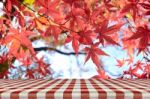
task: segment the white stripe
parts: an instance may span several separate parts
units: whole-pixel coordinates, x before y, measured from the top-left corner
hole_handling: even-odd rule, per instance
[[[131,86],[131,85],[136,85],[131,83],[131,82],[130,85],[129,84],[124,84],[119,82],[120,85],[130,88],[136,91],[138,91],[142,93],[142,99],[150,99],[150,93],[140,89],[139,89],[133,86]],[[126,82],[122,80],[121,82]],[[118,82],[113,80],[114,82]],[[127,82],[127,81],[126,81]]]
[[[19,80],[18,82],[20,83],[14,82],[12,80],[8,80],[11,82],[7,83],[2,82],[1,84],[3,85],[0,87],[4,89],[2,90],[10,90],[10,88],[18,88],[19,86],[19,88],[25,85],[27,85],[27,83],[32,83],[30,82],[24,83],[24,82]],[[34,82],[36,81],[31,81]]]
[[[150,80],[148,79],[134,79],[129,81],[133,81],[146,83],[150,83]],[[127,80],[129,80],[128,78]],[[125,80],[126,80],[126,79],[125,78]]]
[[[63,86],[57,90],[54,94],[55,99],[63,99],[63,96],[64,92],[69,85],[71,83],[72,79],[68,79],[70,80],[66,80],[68,81],[64,83],[66,84],[63,84]]]
[[[106,83],[107,83],[117,89],[123,92],[124,94],[124,99],[133,99],[133,95],[134,95],[132,92],[132,91],[125,89],[124,88],[119,86],[119,85],[111,83],[112,80],[112,82],[116,80],[113,79],[109,81],[105,80],[103,81]],[[116,83],[118,83],[117,81]],[[119,82],[119,84],[120,84],[120,83]]]
[[[81,92],[80,83],[80,79],[76,79],[76,81],[74,87],[72,91],[72,99],[81,99]]]
[[[99,81],[98,81],[95,79],[92,80],[100,87],[107,93],[107,99],[116,99],[116,94],[112,89],[108,89],[110,88],[104,85],[104,84]],[[101,80],[102,80],[102,79],[101,78]],[[104,81],[104,80],[103,79],[103,81]]]
[[[29,89],[27,89],[19,93],[19,95],[20,99],[27,99],[29,92],[34,91],[35,89],[35,92],[38,88],[42,88],[43,86],[49,84],[47,83],[51,83],[47,80],[45,80],[45,83],[38,85]],[[53,81],[53,80],[52,79],[52,81]]]
[[[62,79],[58,81],[57,82],[51,85],[50,85],[44,89],[39,91],[38,93],[37,91],[37,99],[45,99],[46,97],[46,95],[47,91],[48,91],[57,86],[58,84],[59,86],[59,82],[60,83],[64,80]],[[55,80],[56,80],[56,79],[55,78]],[[50,82],[49,81],[49,83],[50,83]]]
[[[21,82],[15,81],[10,80],[9,82],[4,81],[2,82],[0,81],[1,82],[0,85],[5,86],[9,86],[17,83],[21,84],[23,82],[19,81]]]
[[[150,93],[147,93],[143,92],[142,95],[142,99],[150,99]]]
[[[17,80],[19,81],[15,82],[14,82],[8,84],[6,83],[1,86],[5,89],[14,88],[18,88],[19,86],[19,88],[25,85],[27,85],[27,83],[37,82],[34,80],[29,80],[24,82],[24,81]],[[11,82],[11,80],[9,81]]]
[[[143,81],[137,80],[122,80],[130,83],[134,82],[133,83],[135,84],[139,86],[139,85],[143,88],[148,88],[149,90],[150,84],[149,86],[150,81],[144,80]],[[147,81],[147,82],[146,83],[146,81]]]
[[[145,86],[137,83],[145,83],[143,82],[145,81],[141,82],[136,83],[138,82],[132,81],[131,82],[128,80],[117,80],[119,81],[127,83],[131,83],[129,84],[140,88],[145,88],[143,89],[149,90],[150,89],[149,86]],[[148,84],[147,83],[147,85],[148,85]]]
[[[93,86],[88,79],[85,79],[86,85],[88,89],[90,97],[90,99],[98,99],[98,94],[99,96],[98,92]]]
[[[45,81],[37,81],[39,82],[35,83],[25,86],[19,87],[14,89],[8,90],[2,93],[1,95],[1,99],[10,99],[10,96],[12,92],[17,91],[25,89],[23,88],[31,87],[36,84],[43,82]]]
[[[27,98],[29,94],[29,92],[34,91],[35,89],[35,91],[39,88],[43,87],[43,86],[48,84],[52,82],[53,81],[55,80],[48,81],[47,79],[46,82],[37,86],[33,87],[30,89],[25,90],[19,93],[19,95],[20,99],[27,99]]]

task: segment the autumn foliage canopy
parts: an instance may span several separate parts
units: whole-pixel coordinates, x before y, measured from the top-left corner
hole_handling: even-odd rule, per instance
[[[38,73],[43,76],[51,73],[47,68],[51,65],[45,63],[42,58],[37,58],[37,49],[32,47],[32,42],[36,40],[41,39],[45,40],[46,44],[54,46],[49,50],[55,50],[56,47],[71,42],[73,48],[76,55],[80,52],[85,52],[85,64],[90,58],[97,68],[99,74],[98,78],[110,78],[105,73],[101,66],[99,56],[103,56],[112,57],[104,50],[102,50],[103,47],[112,46],[119,47],[126,51],[128,56],[123,59],[116,59],[117,63],[116,66],[121,67],[127,64],[129,68],[123,75],[129,74],[131,78],[150,78],[150,61],[149,57],[150,51],[149,47],[150,41],[150,0],[3,0],[3,13],[0,17],[0,46],[8,47],[8,51],[0,55],[0,78],[8,78],[9,70],[16,68],[13,64],[15,60],[19,60],[26,69],[26,77],[31,78],[35,78],[35,74]],[[141,53],[143,57],[142,60],[134,61],[135,53],[137,57]],[[29,66],[34,63],[37,68],[31,69]],[[143,72],[140,74],[138,73],[138,69]],[[15,26],[14,22],[17,24]]]

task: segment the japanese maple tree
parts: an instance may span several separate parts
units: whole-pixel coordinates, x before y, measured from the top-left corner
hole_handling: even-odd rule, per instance
[[[43,77],[47,75],[51,75],[51,71],[49,70],[50,64],[44,63],[43,57],[39,59],[37,56],[38,51],[42,50],[46,50],[55,51],[59,53],[63,53],[68,55],[72,54],[74,55],[85,54],[85,64],[90,58],[96,66],[98,73],[98,78],[111,78],[106,74],[100,61],[100,56],[106,56],[112,58],[105,50],[102,50],[103,47],[110,46],[120,47],[123,50],[127,52],[128,57],[124,57],[123,59],[119,59],[115,58],[117,63],[116,66],[120,68],[126,64],[130,68],[124,72],[120,78],[124,78],[126,74],[129,75],[129,78],[150,78],[150,71],[149,64],[150,60],[149,57],[150,51],[149,47],[150,43],[150,0],[2,0],[3,5],[2,9],[3,13],[0,17],[0,47],[6,47],[8,50],[0,55],[0,78],[8,78],[9,70],[16,68],[13,64],[16,60],[20,61],[22,67],[26,68],[26,77],[31,78],[37,78],[36,75],[37,73]],[[70,53],[66,53],[61,51],[57,49],[57,45],[62,46],[71,41],[74,52]],[[46,44],[53,46],[51,47],[33,48],[32,42],[39,39],[45,40]],[[135,53],[137,56],[141,53],[143,57],[142,60],[134,61]],[[139,69],[143,73],[138,73]],[[32,68],[32,64],[34,64],[34,68]],[[14,25],[15,22],[18,25]]]

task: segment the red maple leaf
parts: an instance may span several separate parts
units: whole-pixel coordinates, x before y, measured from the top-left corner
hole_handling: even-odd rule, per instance
[[[79,39],[80,37],[77,33],[71,32],[70,36],[69,34],[65,41],[65,43],[68,43],[72,41],[72,46],[76,54],[78,53],[79,45]]]
[[[91,58],[94,64],[99,68],[100,66],[100,62],[98,56],[99,55],[101,55],[110,56],[107,54],[99,48],[98,47],[99,44],[97,43],[94,44],[92,44],[91,47],[87,47],[84,49],[87,53],[85,60],[85,63]]]
[[[61,31],[60,27],[54,25],[50,25],[46,30],[46,32],[44,34],[45,38],[47,36],[53,36],[54,38],[54,43],[56,44],[58,41],[59,33],[60,35]]]
[[[113,8],[116,7],[112,4],[111,0],[103,0],[103,2],[107,10],[111,12],[112,11],[114,11]]]
[[[124,71],[124,74],[129,74],[132,80],[134,76],[138,78],[142,77],[141,76],[141,75],[137,73],[138,68],[137,70],[137,68],[133,68],[131,65],[129,69],[127,70],[129,71]]]
[[[36,77],[34,75],[35,71],[31,69],[28,69],[27,67],[26,74],[25,76],[29,78],[30,79],[34,79]]]
[[[6,10],[9,12],[11,12],[12,6],[11,0],[7,0],[6,3]]]
[[[122,67],[125,63],[126,61],[124,59],[118,60],[120,59],[116,59],[117,63],[117,65],[115,66]]]
[[[86,13],[81,9],[77,8],[79,9],[75,9],[74,7],[74,11],[69,13],[66,17],[65,20],[70,20],[68,21],[69,23],[69,28],[70,28],[75,31],[78,32],[80,30],[84,29],[86,24],[85,25],[86,21],[86,19],[82,16],[86,16],[84,14]]]
[[[99,74],[94,76],[91,78],[100,79],[109,79],[110,78],[107,74],[106,76],[106,72],[100,68],[97,68],[97,73]]]
[[[37,62],[36,62],[38,65],[37,69],[34,71],[36,71],[44,76],[46,76],[46,74],[50,74],[51,73],[48,68],[48,67],[51,65],[44,62],[43,63],[43,59],[44,57],[39,58],[41,59],[35,58]]]
[[[143,70],[143,65],[144,65],[139,59],[135,65],[136,66],[135,69],[138,69]]]
[[[0,79],[4,79],[2,78],[8,79],[8,74],[9,74],[11,73],[7,70],[6,70],[2,72],[0,72]]]
[[[128,65],[133,63],[134,59],[131,55],[128,59],[125,60],[128,62]]]
[[[32,63],[31,57],[29,58],[28,58],[21,60],[22,64],[22,66],[26,66],[29,67]]]
[[[93,39],[97,36],[96,35],[93,31],[88,29],[85,29],[83,30],[78,33],[80,37],[79,40],[81,44],[89,45],[93,43]]]
[[[104,46],[104,40],[105,40],[109,43],[115,45],[119,45],[117,42],[112,39],[110,35],[115,33],[120,29],[121,25],[120,24],[118,25],[108,26],[109,22],[108,20],[104,20],[103,22],[98,25],[101,25],[97,27],[95,31],[97,33],[99,33],[98,39],[99,37],[99,42],[103,44]]]
[[[150,64],[146,64],[144,67],[144,70],[142,71],[144,71],[141,76],[142,79],[146,79],[145,78],[149,79],[150,77]]]
[[[150,30],[147,25],[143,26],[139,26],[134,34],[129,38],[127,39],[130,40],[139,39],[139,42],[138,51],[139,49],[138,54],[142,51],[146,50],[146,49],[149,45],[150,34]]]
[[[20,47],[24,47],[22,48],[27,49],[33,54],[35,53],[33,48],[32,45],[32,44],[28,37],[32,35],[34,33],[30,31],[21,30],[21,33],[19,30],[15,29],[11,29],[13,28],[9,29],[9,32],[4,39],[4,43],[6,44],[10,44],[11,43],[10,47],[9,45],[10,50],[9,48],[9,53],[10,53],[16,57],[18,58],[18,54],[19,54]]]
[[[150,1],[148,2],[143,3],[139,3],[145,10],[146,8],[146,12],[145,15],[150,15]]]
[[[37,4],[41,6],[39,10],[39,13],[45,15],[53,17],[54,19],[58,17],[59,16],[59,12],[60,11],[56,10],[57,5],[59,4],[60,0],[36,0]]]
[[[144,68],[144,72],[148,73],[149,75],[150,73],[150,64],[147,64]]]
[[[131,12],[132,14],[134,22],[136,19],[136,17],[138,13],[138,5],[137,7],[139,0],[128,0],[128,2],[123,8],[121,12],[122,13],[124,13]]]

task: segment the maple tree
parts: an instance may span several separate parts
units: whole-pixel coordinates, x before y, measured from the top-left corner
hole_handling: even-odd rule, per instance
[[[150,52],[149,48],[150,40],[150,16],[150,0],[4,0],[2,9],[3,13],[0,17],[0,47],[4,46],[8,48],[8,51],[0,55],[0,78],[8,78],[9,70],[15,68],[13,64],[15,60],[19,60],[22,64],[20,65],[26,68],[26,77],[31,78],[36,78],[35,74],[39,73],[42,77],[47,75],[51,75],[51,72],[49,70],[50,64],[44,63],[43,58],[37,59],[37,51],[44,50],[50,50],[55,51],[59,53],[69,55],[73,55],[86,54],[85,59],[85,64],[90,58],[96,66],[99,74],[97,78],[110,78],[106,74],[101,65],[100,61],[99,56],[104,56],[111,57],[111,55],[108,55],[102,48],[106,46],[111,46],[120,47],[127,52],[128,57],[121,59],[116,58],[117,64],[115,65],[120,68],[127,64],[130,68],[126,71],[124,71],[123,75],[119,78],[124,78],[124,75],[130,75],[130,78],[150,78],[150,71],[149,64],[150,60],[148,56],[149,56]],[[44,39],[49,45],[53,45],[53,47],[49,47],[33,48],[32,42],[39,39]],[[74,52],[69,53],[63,52],[57,49],[57,46],[64,45],[71,42]],[[135,53],[136,55],[142,54],[143,56],[142,60],[139,60],[135,62],[134,57]],[[138,70],[142,70],[142,74],[138,74]],[[31,68],[31,66],[34,62],[35,68]],[[14,26],[14,22],[18,24]]]

